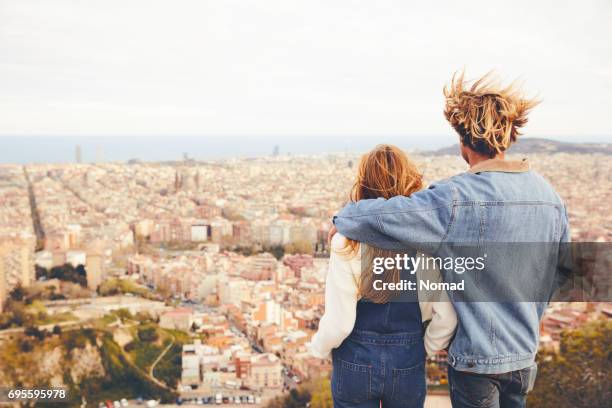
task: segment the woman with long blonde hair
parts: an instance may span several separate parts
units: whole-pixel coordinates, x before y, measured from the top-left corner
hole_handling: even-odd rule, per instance
[[[311,351],[316,357],[325,358],[331,354],[333,363],[332,394],[335,408],[349,407],[423,407],[426,392],[425,371],[425,357],[447,347],[456,327],[456,316],[448,299],[427,300],[415,291],[408,298],[396,296],[395,291],[381,290],[383,284],[398,284],[406,272],[394,267],[374,273],[372,266],[374,259],[393,258],[396,253],[366,246],[336,233],[331,244],[330,262],[325,291],[325,312],[311,343]],[[352,201],[377,198],[390,199],[396,196],[408,196],[423,188],[422,176],[415,165],[399,148],[389,145],[380,145],[362,157],[350,197]],[[417,271],[410,274],[417,279],[440,280],[439,271]]]

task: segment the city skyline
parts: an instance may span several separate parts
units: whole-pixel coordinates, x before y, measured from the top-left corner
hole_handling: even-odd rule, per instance
[[[111,373],[101,388],[90,389],[82,380],[74,399],[84,396],[90,402],[138,398],[208,398],[222,394],[222,398],[250,397],[254,407],[264,407],[271,398],[286,395],[289,390],[329,374],[330,362],[312,357],[308,345],[324,309],[323,301],[328,264],[326,238],[332,216],[345,203],[354,180],[359,155],[274,156],[275,147],[264,158],[229,160],[223,163],[206,162],[3,165],[0,180],[0,199],[6,204],[0,212],[0,299],[0,340],[13,336],[5,350],[18,350],[25,360],[15,360],[5,351],[0,357],[0,381],[5,372],[27,366],[20,376],[4,380],[33,386],[41,381],[38,356],[54,346],[59,360],[53,371],[58,386],[77,371],[91,379],[101,372]],[[612,163],[598,152],[585,154],[555,152],[534,156],[532,167],[550,181],[567,204],[573,242],[604,242],[610,239],[610,217],[607,182]],[[540,348],[545,352],[562,348],[563,333],[612,316],[609,302],[592,303],[553,303],[542,320]],[[425,184],[462,172],[467,166],[458,155],[412,155],[423,171]],[[437,389],[446,387],[446,356],[441,353],[428,360],[427,383]],[[118,374],[125,368],[108,365],[122,359],[141,368],[127,390]],[[82,351],[71,352],[80,337],[85,335],[104,343],[95,342]],[[86,371],[76,362],[82,352],[95,356]],[[21,319],[20,310],[27,310],[26,320]],[[79,149],[69,149],[75,160]]]
[[[424,136],[396,135],[381,135],[377,136],[357,135],[350,137],[317,136],[267,137],[250,135],[216,136],[174,136],[78,137],[24,136],[0,137],[0,144],[4,145],[0,153],[0,164],[62,164],[78,162],[86,163],[141,161],[150,162],[173,161],[181,161],[187,158],[197,160],[215,160],[286,155],[309,155],[366,152],[378,144],[385,143],[393,144],[410,152],[427,152],[456,145],[458,139],[455,134],[450,132],[444,135]],[[545,139],[557,142],[585,144],[611,144],[609,138],[602,136],[578,136],[568,139],[550,137]],[[79,151],[79,161],[76,154],[77,146]]]

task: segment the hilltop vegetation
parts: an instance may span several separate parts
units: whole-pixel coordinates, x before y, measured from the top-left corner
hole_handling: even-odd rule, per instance
[[[98,293],[103,296],[109,296],[125,294],[130,294],[137,295],[143,297],[147,297],[150,293],[147,289],[143,287],[138,285],[132,281],[125,279],[113,278],[104,281],[98,288]]]
[[[314,408],[333,408],[333,404],[331,392],[330,382],[328,378],[318,378],[305,383],[296,389],[292,389],[287,395],[277,397],[270,401],[267,408],[301,408],[305,407]]]
[[[20,327],[33,328],[38,325],[43,325],[64,322],[64,321],[77,320],[75,316],[68,312],[51,315],[48,314],[42,300],[47,299],[46,295],[54,293],[47,287],[42,287],[34,286],[26,290],[18,286],[9,295],[9,297],[4,306],[4,311],[0,315],[0,330]]]
[[[608,143],[577,143],[563,142],[550,139],[529,137],[519,139],[519,143],[513,144],[509,151],[510,154],[553,154],[557,153],[580,154],[595,154],[612,155],[612,144]],[[458,145],[454,145],[438,149],[438,150],[426,152],[431,155],[458,155],[459,151]]]
[[[589,408],[608,407],[612,394],[612,373],[610,369],[612,361],[612,320],[602,320],[589,323],[582,327],[562,333],[559,352],[540,352],[538,359],[538,373],[534,390],[528,397],[529,405],[541,408]]]
[[[157,384],[148,375],[148,367],[170,340],[173,335],[157,327],[155,323],[147,320],[143,322],[133,321],[136,332],[144,335],[136,336],[130,343],[133,347],[132,352],[127,352],[114,339],[113,330],[109,329],[110,323],[117,322],[131,317],[127,311],[119,311],[87,327],[63,331],[59,327],[51,333],[42,333],[35,328],[27,330],[22,334],[3,342],[0,348],[0,383],[12,386],[28,388],[55,386],[64,386],[68,388],[70,398],[69,405],[80,405],[82,395],[92,406],[103,400],[112,399],[144,397],[172,401],[176,396],[174,392]],[[176,384],[177,378],[173,372],[162,378]],[[178,370],[180,378],[180,350]]]

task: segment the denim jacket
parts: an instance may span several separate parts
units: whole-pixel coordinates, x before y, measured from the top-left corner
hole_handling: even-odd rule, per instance
[[[435,253],[443,244],[472,243],[483,245],[489,242],[506,243],[556,243],[569,241],[569,226],[566,209],[561,199],[547,181],[531,169],[528,160],[515,161],[491,159],[472,167],[469,171],[432,185],[427,189],[413,194],[409,197],[399,196],[388,199],[372,199],[347,204],[333,220],[337,230],[347,237],[381,248],[394,249],[404,246]],[[546,301],[496,302],[458,302],[451,296],[458,318],[457,333],[449,349],[449,364],[458,370],[484,374],[497,374],[526,368],[533,364],[539,341],[539,323],[546,306]],[[485,278],[518,290],[525,287],[525,282],[519,282],[511,277],[516,259],[509,258],[488,266]],[[532,265],[523,260],[523,268],[531,269]],[[553,251],[555,246],[541,246]],[[543,254],[542,258],[559,254]]]

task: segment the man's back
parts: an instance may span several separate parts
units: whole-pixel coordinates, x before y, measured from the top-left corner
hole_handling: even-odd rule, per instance
[[[447,233],[446,242],[559,242],[561,238],[563,222],[565,215],[563,203],[548,182],[535,172],[528,169],[527,161],[511,162],[496,160],[490,160],[468,172],[454,177],[448,180],[455,192],[454,215],[453,224]],[[499,171],[504,168],[513,172]]]

